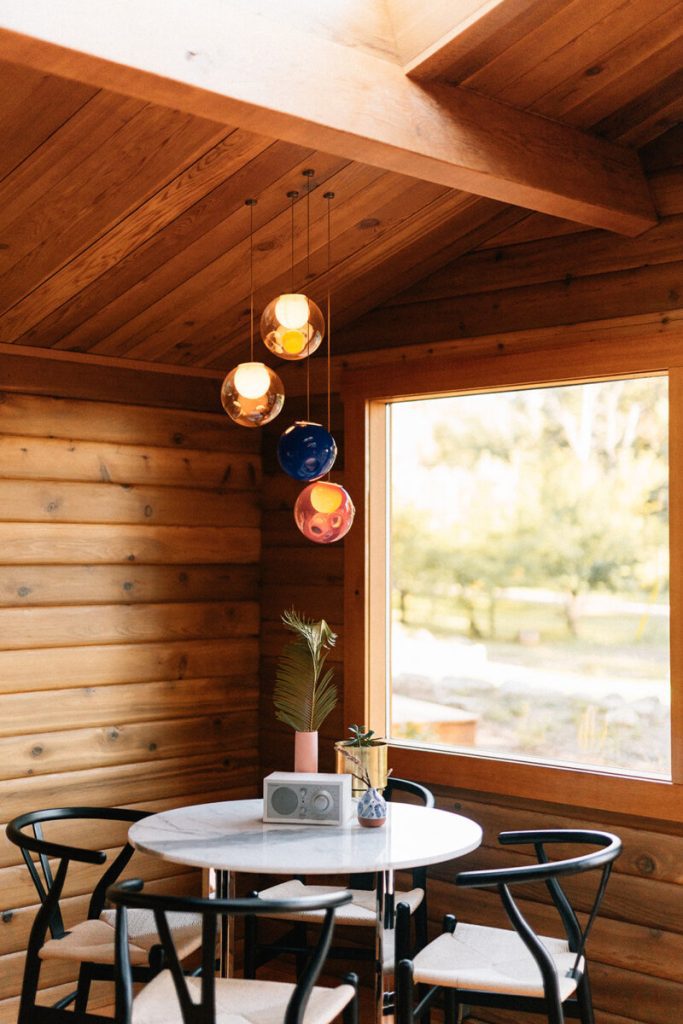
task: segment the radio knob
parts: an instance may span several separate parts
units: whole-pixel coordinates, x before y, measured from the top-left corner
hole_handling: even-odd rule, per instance
[[[314,797],[312,802],[314,811],[319,814],[323,814],[329,810],[332,805],[332,798],[329,792],[321,789]]]

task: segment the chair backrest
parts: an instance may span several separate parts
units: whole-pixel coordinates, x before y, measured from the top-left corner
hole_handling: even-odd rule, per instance
[[[558,1003],[557,979],[552,959],[534,931],[522,914],[510,891],[512,887],[541,881],[545,883],[562,920],[570,949],[576,955],[573,967],[574,977],[578,974],[588,936],[599,910],[614,861],[622,849],[622,842],[615,834],[594,830],[554,829],[500,833],[498,840],[503,845],[531,844],[535,849],[537,863],[522,866],[498,869],[461,872],[456,877],[456,884],[467,887],[496,888],[501,896],[504,907],[512,924],[537,962],[543,976],[546,996]],[[582,927],[576,913],[561,884],[560,879],[590,871],[599,871],[594,898]],[[581,848],[589,846],[598,848],[567,858],[551,861],[546,848],[555,844],[570,844]]]
[[[383,793],[385,800],[392,800],[395,793],[405,793],[416,797],[422,805],[428,808],[433,808],[435,805],[435,800],[431,791],[422,785],[415,782],[390,776]]]
[[[404,793],[415,797],[424,807],[431,808],[435,807],[435,800],[431,791],[424,786],[413,781],[389,776],[386,786],[383,791],[384,800],[392,801],[395,794]],[[352,888],[369,891],[373,889],[376,883],[376,879],[374,873],[355,873],[350,876],[349,883]],[[426,868],[413,870],[414,884],[424,887],[426,876]]]
[[[46,839],[43,830],[44,824],[57,821],[102,820],[136,822],[147,816],[150,812],[121,808],[79,807],[63,807],[38,810],[20,815],[7,824],[6,833],[10,841],[19,847],[38,894],[41,908],[34,924],[36,934],[42,930],[44,934],[49,929],[53,938],[60,938],[65,934],[59,903],[70,861],[105,865],[108,855],[102,851],[66,845]],[[106,889],[118,878],[133,854],[133,847],[125,841],[118,853],[104,871],[93,891],[88,912],[88,918],[98,918],[104,906]],[[57,870],[53,873],[49,858],[59,859]],[[35,861],[31,853],[38,855]]]
[[[116,1024],[130,1024],[132,1017],[133,988],[129,954],[126,909],[133,908],[153,911],[165,957],[166,964],[171,973],[184,1024],[215,1024],[215,962],[218,917],[299,913],[303,910],[325,910],[325,916],[317,944],[304,972],[298,980],[283,1016],[284,1024],[300,1024],[312,989],[320,973],[331,943],[335,910],[351,900],[351,894],[343,890],[323,897],[317,896],[286,900],[269,900],[258,898],[230,899],[212,899],[144,894],[142,881],[133,878],[108,888],[107,897],[117,908],[116,931]],[[181,966],[167,918],[170,912],[202,914],[202,968],[198,1003],[191,998],[187,979]]]

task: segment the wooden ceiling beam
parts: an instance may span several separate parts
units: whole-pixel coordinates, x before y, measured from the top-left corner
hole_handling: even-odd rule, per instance
[[[507,27],[511,22],[537,6],[539,0],[462,0],[457,5],[450,0],[430,0],[430,4],[416,4],[414,0],[388,0],[390,17],[393,25],[396,42],[397,57],[403,67],[404,72],[416,81],[430,81],[446,75],[470,54],[483,44],[495,33]]]
[[[229,0],[204,0],[199,8],[178,0],[122,0],[99,8],[95,18],[90,0],[31,0],[5,0],[0,11],[0,57],[8,60],[275,137],[450,187],[624,234],[637,235],[657,222],[654,209],[636,153],[532,113],[524,112],[467,90],[438,83],[417,83],[407,78],[398,64],[231,7]]]

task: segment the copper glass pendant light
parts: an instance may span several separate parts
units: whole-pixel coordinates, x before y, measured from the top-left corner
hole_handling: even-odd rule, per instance
[[[278,375],[263,363],[254,360],[254,292],[253,269],[253,209],[257,201],[253,199],[247,199],[244,204],[250,209],[250,247],[249,251],[250,285],[250,361],[238,364],[226,377],[221,387],[221,402],[226,412],[237,424],[247,427],[260,427],[274,419],[282,409],[284,402],[284,387]]]
[[[299,494],[294,507],[294,517],[297,527],[306,538],[316,543],[329,544],[341,539],[351,528],[355,514],[355,508],[350,496],[343,486],[328,480],[316,479],[311,476],[312,482]],[[331,405],[331,342],[330,255],[331,241],[330,218],[330,202],[334,197],[334,192],[326,192],[324,198],[328,201],[327,216],[328,291],[327,296],[327,326],[328,334],[327,357],[327,414],[328,424],[326,434],[334,445],[334,453],[336,457],[336,444],[330,433]],[[302,436],[306,437],[306,429],[312,435],[311,428],[316,427],[323,431],[321,425],[302,423],[293,426],[302,428]]]

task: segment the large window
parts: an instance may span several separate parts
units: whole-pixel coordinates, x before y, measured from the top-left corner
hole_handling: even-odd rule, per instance
[[[387,403],[388,530],[387,615],[387,729],[391,739],[420,747],[468,751],[512,759],[606,769],[646,777],[671,778],[669,644],[668,454],[668,380],[664,375]]]
[[[517,339],[514,352],[500,338],[430,349],[406,348],[401,358],[379,353],[376,366],[365,352],[342,379],[345,408],[345,482],[357,503],[356,521],[344,544],[344,623],[345,715],[390,736],[393,772],[464,791],[676,822],[683,822],[683,348],[658,327],[610,326],[608,343],[587,330],[567,331],[560,348],[556,329]]]

